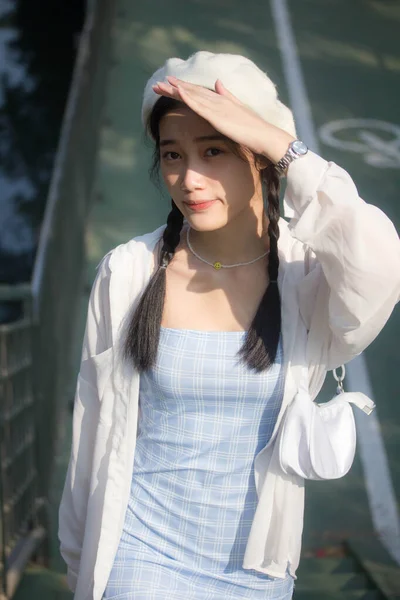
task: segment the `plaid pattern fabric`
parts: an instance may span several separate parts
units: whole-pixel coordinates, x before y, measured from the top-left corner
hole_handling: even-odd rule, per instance
[[[157,366],[140,377],[140,416],[130,497],[121,538],[104,596],[108,600],[158,600],[163,597],[179,600],[205,600],[250,598],[254,600],[290,600],[293,590],[293,579],[288,575],[286,579],[275,579],[254,570],[244,570],[241,565],[257,501],[253,469],[254,458],[271,436],[283,396],[282,345],[280,341],[276,363],[270,371],[257,374],[241,363],[236,355],[244,340],[244,332],[215,332],[161,328]]]

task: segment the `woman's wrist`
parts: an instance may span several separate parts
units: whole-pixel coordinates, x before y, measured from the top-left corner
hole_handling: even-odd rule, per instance
[[[294,137],[282,129],[268,123],[263,135],[262,149],[261,154],[270,160],[273,164],[277,164],[285,154],[287,151],[291,142],[296,141]]]

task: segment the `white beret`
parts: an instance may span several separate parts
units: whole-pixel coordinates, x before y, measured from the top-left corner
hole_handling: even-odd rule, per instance
[[[166,81],[166,76],[171,75],[188,82],[213,90],[215,90],[215,80],[220,79],[225,87],[242,102],[256,112],[259,116],[272,124],[281,128],[293,136],[297,138],[293,115],[290,109],[279,100],[275,85],[269,77],[254,63],[249,59],[240,55],[221,53],[216,54],[208,51],[198,51],[185,60],[178,58],[169,58],[162,67],[155,71],[146,84],[143,96],[142,109],[142,124],[146,127],[148,117],[160,96],[153,91],[152,86],[158,81]]]

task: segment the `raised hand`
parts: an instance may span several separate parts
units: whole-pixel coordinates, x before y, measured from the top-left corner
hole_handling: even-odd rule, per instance
[[[254,152],[265,156],[275,163],[284,155],[290,142],[294,140],[292,136],[283,130],[267,122],[259,116],[225,88],[220,79],[215,81],[215,92],[202,86],[186,82],[172,76],[167,76],[168,83],[160,82],[152,86],[155,93],[176,99],[185,103],[188,107],[210,123],[217,131],[236,142],[245,146]]]

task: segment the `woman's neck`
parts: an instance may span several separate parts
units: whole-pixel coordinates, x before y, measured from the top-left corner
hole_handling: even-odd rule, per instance
[[[269,250],[268,221],[266,215],[263,221],[254,219],[250,222],[246,223],[239,219],[230,222],[220,229],[211,231],[198,231],[190,228],[190,242],[194,250],[204,259],[212,262],[217,260],[224,264],[231,264],[249,261]],[[185,227],[190,227],[187,223]]]

